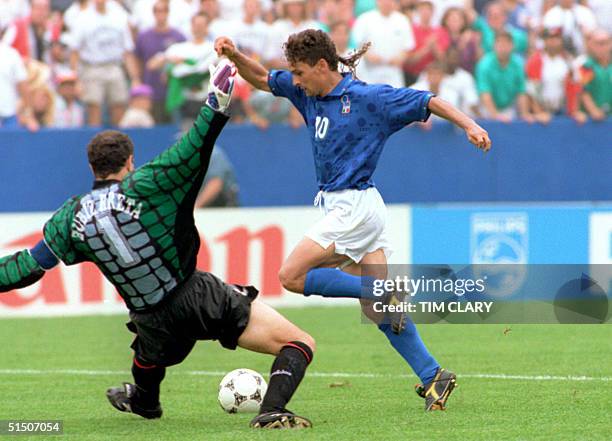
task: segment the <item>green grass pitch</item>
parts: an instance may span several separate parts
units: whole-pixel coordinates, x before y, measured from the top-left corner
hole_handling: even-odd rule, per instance
[[[125,316],[0,320],[0,419],[63,419],[65,434],[52,439],[95,440],[124,439],[141,440],[405,440],[612,440],[612,327],[606,325],[419,325],[425,342],[441,364],[457,372],[459,386],[450,398],[447,412],[424,413],[422,400],[411,389],[417,380],[375,327],[361,324],[358,307],[286,309],[281,312],[316,337],[318,349],[308,374],[290,405],[290,409],[313,420],[314,426],[310,431],[260,432],[247,428],[251,415],[227,415],[216,403],[217,387],[223,372],[244,366],[267,374],[273,358],[244,351],[225,351],[215,342],[200,342],[185,363],[169,369],[162,387],[163,418],[152,422],[113,410],[104,397],[105,388],[130,380],[131,335],[124,326]],[[43,435],[30,438],[41,441]],[[584,380],[570,378],[584,375]]]

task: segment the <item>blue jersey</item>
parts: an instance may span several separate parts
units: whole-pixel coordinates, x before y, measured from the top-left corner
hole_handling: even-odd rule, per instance
[[[394,88],[388,85],[368,84],[353,78],[350,74],[343,74],[343,80],[325,97],[308,97],[303,90],[293,85],[291,72],[273,69],[268,76],[268,85],[274,95],[288,98],[302,114],[310,134],[319,189],[325,191],[335,191],[347,189],[357,189],[361,190],[374,186],[372,177],[384,145],[389,136],[414,121],[426,121],[430,114],[428,104],[433,94],[429,92],[405,88]]]

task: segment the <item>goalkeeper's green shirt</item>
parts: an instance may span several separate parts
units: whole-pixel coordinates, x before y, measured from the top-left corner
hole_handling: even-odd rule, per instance
[[[95,263],[109,281],[116,287],[129,309],[136,311],[146,310],[156,305],[170,294],[195,271],[197,254],[200,242],[193,215],[194,203],[206,172],[216,138],[227,121],[227,117],[204,106],[191,130],[176,143],[153,160],[134,171],[121,181],[96,181],[92,192],[69,199],[46,223],[43,230],[45,242],[54,255],[67,265],[88,261]],[[0,292],[6,286],[20,287],[20,279],[30,279],[32,273],[41,270],[28,250],[0,259]]]

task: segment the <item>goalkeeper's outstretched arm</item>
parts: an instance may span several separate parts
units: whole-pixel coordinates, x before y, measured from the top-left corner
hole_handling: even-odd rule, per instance
[[[226,114],[231,100],[236,70],[232,63],[228,60],[221,60],[216,67],[210,69],[209,93],[206,103],[202,107],[191,129],[178,140],[175,144],[127,177],[123,182],[124,191],[130,192],[134,191],[134,197],[149,197],[153,194],[166,193],[179,205],[186,201],[194,202],[196,197],[191,198],[193,191],[198,191],[209,165],[210,159],[216,140],[229,118]]]
[[[255,60],[248,57],[238,50],[232,40],[227,37],[220,37],[215,40],[215,50],[219,56],[225,56],[234,63],[240,75],[255,88],[263,91],[270,92],[270,88],[268,84],[268,76],[269,72],[265,67]]]
[[[46,271],[57,265],[59,261],[44,241],[40,241],[35,247],[29,250],[23,250],[8,256],[0,257],[0,292],[7,292],[12,290],[26,287],[35,283],[43,277]]]

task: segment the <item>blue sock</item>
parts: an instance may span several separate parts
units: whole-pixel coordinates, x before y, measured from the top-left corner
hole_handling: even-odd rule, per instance
[[[351,275],[335,268],[316,268],[308,271],[305,282],[304,291],[304,295],[320,295],[324,297],[343,298],[363,298],[380,299],[372,294],[373,277],[364,276],[363,277]]]
[[[434,378],[439,365],[432,355],[427,350],[413,322],[408,320],[405,330],[400,334],[395,334],[389,324],[384,324],[378,325],[379,329],[386,335],[394,349],[405,359],[420,379],[423,385],[430,383]]]

